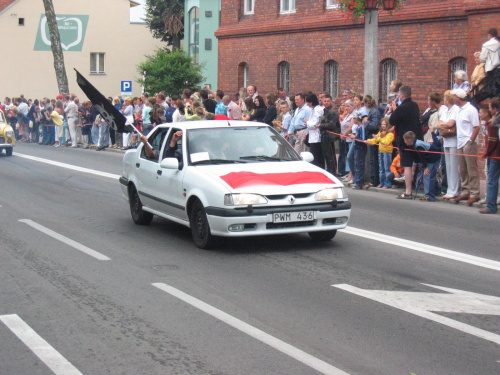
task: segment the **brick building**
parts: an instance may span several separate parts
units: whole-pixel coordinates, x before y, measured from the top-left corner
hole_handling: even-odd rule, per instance
[[[334,96],[347,87],[363,94],[364,64],[364,16],[356,21],[345,21],[335,0],[221,0],[221,24],[215,35],[219,38],[219,88],[232,92],[249,83],[255,83],[260,93],[274,91],[279,86],[285,87],[292,93],[303,90],[330,91]],[[386,11],[380,11],[379,32],[380,98],[385,99],[389,81],[396,77],[414,88],[414,98],[425,109],[427,93],[432,90],[450,89],[453,70],[466,68],[470,76],[474,67],[473,53],[481,49],[481,45],[486,41],[488,28],[500,26],[500,2],[496,0],[406,0],[404,9],[392,16]]]
[[[364,17],[354,21],[345,21],[336,0],[221,0],[221,17],[220,26],[216,33],[219,41],[218,88],[235,93],[239,87],[256,84],[261,95],[274,90],[281,86],[292,94],[302,90],[329,91],[335,98],[346,88],[365,94],[373,94],[364,91]],[[482,45],[487,39],[487,30],[492,27],[500,27],[500,0],[406,0],[403,10],[392,15],[386,11],[379,11],[379,63],[380,87],[378,95],[382,100],[386,97],[390,81],[396,78],[413,87],[413,97],[419,104],[422,111],[427,105],[427,94],[433,90],[443,91],[451,87],[454,70],[465,69],[470,76],[474,68],[474,52],[480,50]]]

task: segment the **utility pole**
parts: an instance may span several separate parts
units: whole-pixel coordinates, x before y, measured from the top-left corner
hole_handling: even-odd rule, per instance
[[[364,93],[373,96],[377,104],[378,103],[379,87],[378,40],[378,20],[379,18],[378,9],[367,10],[365,14],[365,50],[364,73]]]

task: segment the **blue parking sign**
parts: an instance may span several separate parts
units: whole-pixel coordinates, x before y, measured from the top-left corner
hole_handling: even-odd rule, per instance
[[[121,81],[121,92],[124,93],[131,93],[132,91],[132,81]]]

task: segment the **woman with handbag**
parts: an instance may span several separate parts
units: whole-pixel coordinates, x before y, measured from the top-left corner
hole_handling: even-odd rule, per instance
[[[460,178],[458,170],[457,140],[456,127],[456,116],[458,115],[459,107],[454,104],[453,95],[449,89],[444,94],[444,104],[448,110],[440,115],[437,127],[439,130],[443,140],[443,149],[445,154],[447,183],[448,185],[446,194],[442,199],[449,200],[459,195],[460,182]]]

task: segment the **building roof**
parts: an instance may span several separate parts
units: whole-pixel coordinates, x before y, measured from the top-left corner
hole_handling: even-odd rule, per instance
[[[1,12],[12,4],[18,0],[0,0],[0,12]]]

